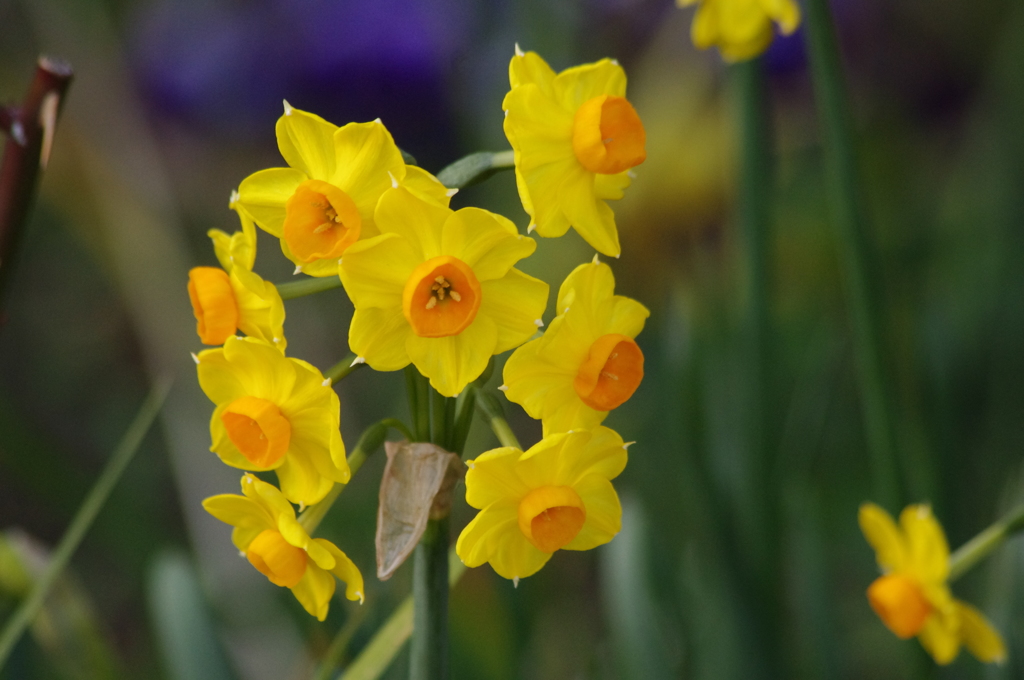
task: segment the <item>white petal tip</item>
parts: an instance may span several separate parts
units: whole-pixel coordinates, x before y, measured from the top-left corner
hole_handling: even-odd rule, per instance
[[[192,352],[190,352],[190,354],[193,360],[197,365],[200,364],[200,359],[196,353]]]
[[[293,113],[293,108],[287,100],[283,100],[284,115],[289,116]]]
[[[610,61],[612,64],[618,66],[619,64],[617,60],[617,59],[612,58]]]
[[[296,275],[302,273],[302,267],[301,265],[297,265],[292,275]]]
[[[339,258],[338,263],[339,267],[342,264],[343,258]]]
[[[517,57],[521,57],[525,56],[525,54],[522,50],[520,46],[517,41],[514,46],[514,50],[515,54]]]
[[[391,180],[391,186],[396,189],[399,185],[398,181],[393,174],[389,171],[388,174]]]
[[[306,505],[304,502],[300,502],[299,505],[299,512],[305,511]]]
[[[468,461],[466,464],[469,469],[475,469],[475,462],[473,461]]]
[[[514,588],[517,588],[520,580],[518,576],[512,579]]]
[[[229,200],[229,208],[233,208],[240,198],[239,192],[235,189],[236,190],[232,190]]]
[[[628,170],[627,172],[627,176],[631,179],[636,179],[637,175],[637,173],[636,172],[632,170]]]
[[[504,392],[508,390],[509,388],[509,386],[505,384],[502,385],[497,388],[497,389]]]
[[[503,111],[503,116],[507,118],[508,114],[509,113],[507,109]]]
[[[377,124],[382,124],[382,121],[380,117],[377,117],[373,122]]]
[[[322,386],[329,387],[331,386],[332,382],[331,378],[327,377],[329,378],[325,378],[322,382]]]
[[[238,555],[242,558],[246,558],[247,556],[245,552],[243,551],[239,551]]]
[[[527,230],[528,234],[534,232],[532,231],[536,230],[537,226],[535,223],[531,223],[527,228]]]
[[[273,337],[273,342],[276,344],[281,342],[281,338],[279,338],[275,337],[274,339]]]
[[[360,605],[364,604],[365,598],[364,594],[360,591],[357,591],[356,595],[358,596]]]
[[[593,264],[600,264],[599,256],[596,252],[592,261]]]
[[[537,327],[540,328],[544,327],[544,323],[542,319],[536,319],[534,322]]]
[[[451,188],[446,191],[446,196],[451,197],[455,196],[459,191],[459,189],[455,188]]]
[[[567,430],[566,434],[570,434],[574,433],[574,430],[570,429],[568,430]]]
[[[635,441],[629,441],[631,442],[626,442],[622,445],[624,450],[628,450],[629,447],[636,443]]]
[[[358,356],[351,362],[350,367],[355,366],[359,364],[363,364],[367,362],[366,361],[364,357]]]

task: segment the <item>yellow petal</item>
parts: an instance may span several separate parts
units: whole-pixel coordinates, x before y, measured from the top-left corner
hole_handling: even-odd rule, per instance
[[[706,49],[717,43],[719,39],[718,12],[717,2],[703,1],[697,8],[691,28],[691,40],[698,49]]]
[[[565,109],[574,113],[584,102],[601,95],[610,95],[625,98],[626,84],[626,75],[621,66],[612,60],[606,58],[594,63],[569,68],[557,75],[554,82],[555,95]]]
[[[622,511],[620,501],[611,482],[605,477],[595,474],[583,478],[572,487],[582,500],[586,511],[586,520],[579,534],[563,549],[572,550],[588,550],[611,541],[621,528],[621,519]]]
[[[396,233],[386,233],[376,237],[353,244],[345,253],[339,270],[341,279],[348,295],[357,309],[372,307],[385,308],[401,307],[404,287],[413,270],[422,262],[420,255],[407,239]]]
[[[276,125],[276,131],[279,149],[289,166],[300,171],[310,178],[330,181],[336,166],[333,139],[337,127],[314,114],[286,106],[286,113],[279,118]]]
[[[224,354],[224,348],[217,348],[202,351],[198,355],[197,373],[200,386],[209,399],[216,404],[225,404],[247,394],[246,387],[241,381],[237,372],[233,370]]]
[[[483,297],[478,314],[486,316],[493,321],[497,329],[497,344],[491,353],[501,353],[524,343],[536,332],[547,303],[549,284],[512,268],[500,279],[481,282]]]
[[[960,616],[960,634],[966,647],[976,658],[985,663],[1002,663],[1007,659],[1006,647],[1000,634],[977,609],[966,603],[957,601],[957,605]]]
[[[359,600],[361,604],[364,600],[364,585],[363,578],[359,569],[346,554],[329,541],[317,538],[313,540],[331,553],[335,561],[335,565],[331,570],[334,575],[346,584],[346,598],[352,601]]]
[[[625,467],[628,457],[623,440],[614,430],[601,426],[593,430],[550,435],[524,453],[520,460],[517,470],[526,485],[531,488],[546,486],[573,486],[584,477],[596,475],[609,479],[617,477]]]
[[[558,102],[547,96],[535,85],[525,85],[508,92],[502,106],[508,111],[502,126],[514,148],[522,154],[517,168],[529,170],[566,159],[570,159],[577,163],[572,147],[572,136],[575,109],[565,109]]]
[[[296,380],[295,363],[284,357],[273,345],[256,338],[229,337],[224,345],[224,356],[227,368],[235,377],[247,396],[253,396],[268,400],[277,405],[282,406],[288,399]],[[200,384],[203,380],[202,373],[203,369],[202,356],[200,356]]]
[[[764,12],[774,21],[779,25],[780,32],[785,35],[790,35],[798,28],[801,20],[801,15],[799,4],[793,0],[760,0],[760,4]]]
[[[283,353],[287,346],[283,328],[285,317],[285,308],[279,293],[273,284],[265,281],[252,271],[238,266],[231,271],[230,277],[239,312],[238,328],[248,336],[258,338],[270,344]]]
[[[241,479],[241,487],[245,496],[262,505],[274,519],[279,527],[286,522],[295,522],[295,515],[294,510],[282,492],[276,487],[248,473]]]
[[[330,144],[338,161],[331,182],[346,192],[354,201],[361,216],[365,219],[372,219],[378,200],[383,193],[392,186],[392,178],[399,179],[405,175],[405,165],[400,152],[395,144],[391,135],[380,120],[368,123],[350,123],[337,129]]]
[[[488,561],[497,574],[509,579],[527,577],[537,572],[550,559],[551,554],[540,551],[524,536],[518,526],[517,504],[506,502],[498,502],[482,510],[461,533],[456,546],[456,551],[467,566],[478,566]]]
[[[405,165],[405,178],[399,182],[416,197],[443,207],[448,207],[450,199],[449,189],[442,184],[434,175],[416,166]]]
[[[517,54],[512,57],[509,68],[510,85],[513,89],[522,85],[533,84],[537,86],[549,96],[553,96],[553,83],[556,74],[546,62],[535,52],[531,51],[524,54]]]
[[[508,500],[517,504],[530,490],[519,477],[515,470],[517,461],[523,452],[513,447],[504,447],[485,452],[473,460],[467,461],[466,488],[466,501],[472,507],[481,509],[501,500]]]
[[[334,576],[313,564],[309,564],[301,580],[291,589],[294,595],[308,613],[321,621],[326,618],[329,608],[330,601],[333,596],[336,586]]]
[[[211,445],[210,450],[217,454],[221,461],[230,466],[243,470],[269,470],[281,464],[281,460],[276,461],[266,468],[255,465],[240,452],[229,436],[222,420],[221,416],[230,404],[230,402],[220,405],[215,409],[210,422]]]
[[[356,308],[349,329],[349,346],[356,355],[363,358],[369,366],[378,371],[390,371],[399,370],[410,364],[410,358],[406,348],[407,338],[411,336],[412,332],[400,306],[385,309],[377,308]]]
[[[206,511],[219,520],[236,527],[242,527],[262,530],[276,528],[276,523],[273,518],[264,507],[249,498],[235,494],[220,494],[204,500],[202,504]]]
[[[441,236],[444,223],[453,212],[449,209],[418,198],[405,187],[390,188],[381,196],[374,214],[374,220],[382,235],[391,233],[403,236],[416,254],[419,262],[441,255]]]
[[[959,652],[961,642],[959,627],[960,621],[958,616],[948,616],[938,611],[927,620],[918,637],[922,645],[939,665],[947,665],[955,659]]]
[[[904,537],[890,515],[885,510],[873,503],[865,503],[860,506],[858,520],[861,530],[867,541],[876,552],[876,559],[880,568],[884,571],[888,572],[904,570],[907,563],[907,548]]]
[[[596,174],[594,182],[594,189],[595,195],[598,199],[607,200],[618,200],[623,198],[625,189],[631,184],[630,171],[629,170],[616,174]]]
[[[310,458],[290,452],[284,457],[280,466],[276,469],[281,491],[287,499],[293,503],[303,503],[307,505],[312,505],[323,499],[334,485],[334,481],[321,475]]]
[[[282,237],[285,215],[285,204],[295,191],[299,184],[308,178],[301,171],[290,168],[271,168],[256,172],[243,180],[239,187],[239,205],[249,213],[259,226],[276,237]]]
[[[617,258],[621,252],[614,213],[604,201],[597,198],[594,189],[593,175],[585,171],[563,184],[561,209],[573,227],[595,250],[602,254]]]
[[[900,515],[900,523],[906,540],[908,564],[906,568],[911,569],[922,582],[945,582],[949,571],[949,549],[942,527],[934,517],[929,506],[921,504],[908,506]]]
[[[478,280],[482,282],[499,278],[505,275],[515,263],[533,253],[536,247],[536,242],[520,235],[512,222],[500,215],[477,208],[464,208],[451,214],[444,224],[442,233],[441,250],[444,254],[458,258],[472,269]]]
[[[231,540],[234,546],[242,553],[246,552],[254,539],[266,529],[254,527],[236,527],[232,532]]]
[[[495,350],[498,339],[497,327],[490,317],[478,313],[473,323],[457,335],[437,338],[428,338],[409,333],[406,337],[406,352],[421,374],[430,379],[430,384],[445,397],[453,397],[460,393],[467,385],[482,374]]]

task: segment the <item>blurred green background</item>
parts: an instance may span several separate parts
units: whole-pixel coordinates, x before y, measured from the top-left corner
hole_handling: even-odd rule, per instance
[[[1011,652],[1007,665],[985,669],[965,653],[949,668],[937,669],[915,641],[899,642],[873,615],[863,594],[877,568],[856,524],[857,506],[872,494],[836,233],[826,203],[817,117],[800,33],[775,42],[763,60],[769,75],[775,177],[768,283],[772,329],[768,371],[767,471],[752,471],[744,260],[735,222],[736,126],[729,70],[715,53],[696,53],[688,39],[692,13],[666,0],[183,0],[0,0],[0,101],[19,101],[40,53],[67,58],[76,72],[0,327],[0,588],[0,621],[23,594],[32,569],[61,535],[157,374],[178,378],[161,418],[72,562],[71,570],[0,678],[234,678],[248,680],[306,679],[357,605],[336,599],[326,622],[318,623],[236,554],[227,527],[202,512],[201,498],[237,490],[239,474],[208,452],[209,403],[197,386],[189,352],[200,349],[185,288],[188,267],[216,264],[206,229],[237,229],[228,194],[252,171],[281,164],[272,130],[283,100],[339,124],[381,117],[400,145],[433,172],[471,151],[506,149],[500,107],[514,42],[543,55],[557,69],[612,55],[630,76],[629,94],[647,128],[649,157],[616,211],[624,254],[612,263],[619,289],[652,308],[640,341],[648,366],[644,385],[607,423],[636,443],[618,486],[624,505],[623,531],[611,544],[587,553],[561,552],[538,574],[514,587],[486,566],[466,573],[451,599],[453,677],[466,679],[685,678],[1024,678],[1024,549],[1017,539],[956,585],[956,595],[977,604],[1004,634]],[[909,501],[930,501],[955,548],[1024,498],[1024,65],[1024,6],[1011,0],[966,3],[949,0],[833,0],[858,132],[887,364],[896,401],[898,458]],[[350,555],[367,576],[367,600],[347,658],[357,652],[410,589],[410,567],[385,584],[374,579],[373,536],[382,454],[356,476],[320,530]],[[340,289],[287,303],[289,353],[325,369],[344,356],[351,306]],[[340,384],[343,435],[351,446],[366,425],[390,414],[406,417],[403,376],[362,370]],[[574,234],[542,242],[522,268],[556,286],[593,251]],[[510,172],[458,194],[452,206],[480,205],[527,225]],[[256,270],[271,281],[287,281],[292,267],[263,233]],[[509,404],[511,423],[526,446],[540,438],[540,426]],[[496,442],[478,422],[466,451],[476,454]],[[453,522],[458,531],[472,515],[461,498]],[[386,677],[406,677],[401,656]]]

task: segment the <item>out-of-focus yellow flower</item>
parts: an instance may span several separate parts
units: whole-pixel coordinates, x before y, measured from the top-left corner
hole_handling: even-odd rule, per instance
[[[523,207],[533,220],[530,229],[545,237],[561,237],[571,225],[590,245],[603,254],[618,257],[620,249],[614,214],[605,201],[620,198],[630,182],[628,170],[643,162],[646,156],[644,128],[634,108],[625,98],[626,75],[617,62],[609,59],[568,69],[556,75],[544,60],[534,52],[522,53],[518,47],[510,65],[510,90],[502,104],[505,113],[504,130],[514,150],[517,184]]]
[[[374,216],[381,235],[355,244],[346,252],[340,267],[340,277],[356,309],[349,330],[349,348],[377,371],[399,370],[412,362],[441,394],[452,397],[483,372],[491,356],[523,344],[537,329],[547,301],[548,285],[513,268],[514,263],[535,251],[536,242],[519,234],[513,224],[504,217],[473,207],[457,211],[421,200],[405,187],[390,188],[381,198]]]
[[[276,131],[280,152],[290,167],[265,169],[249,176],[239,186],[239,204],[255,218],[259,226],[280,239],[284,255],[298,266],[296,271],[319,277],[337,275],[339,260],[347,248],[360,239],[377,235],[373,215],[379,196],[393,184],[401,184],[428,200],[447,205],[449,193],[438,180],[422,169],[406,165],[389,132],[379,120],[368,123],[350,123],[340,128],[313,114],[296,109],[285,103],[285,113],[277,122]]]
[[[223,494],[204,499],[203,506],[214,517],[233,526],[232,541],[254,566],[274,584],[290,588],[307,612],[323,622],[336,587],[335,576],[346,583],[346,599],[364,601],[363,579],[359,570],[345,554],[331,542],[321,538],[311,538],[297,520],[292,506],[278,489],[250,474],[245,474],[240,482],[243,495]]]
[[[190,270],[188,289],[197,323],[197,331],[202,343],[218,346],[239,330],[250,336],[264,340],[284,352],[287,344],[283,329],[285,310],[283,302],[275,286],[265,281],[252,271],[256,253],[256,237],[253,219],[234,203],[242,224],[242,230],[231,235],[214,228],[207,233],[213,242],[215,253],[223,268],[209,267],[197,267]]]
[[[952,597],[947,581],[949,570],[949,550],[943,530],[927,505],[910,505],[902,511],[898,527],[886,510],[867,502],[859,510],[859,523],[864,536],[876,552],[876,559],[883,573],[868,589],[867,594],[872,607],[888,628],[903,640],[916,636],[937,663],[945,665],[955,660],[963,643],[982,662],[1002,662],[1006,656],[1005,646],[999,634],[977,609]]]
[[[505,578],[517,579],[535,574],[558,549],[587,550],[609,542],[621,528],[621,505],[610,480],[622,473],[627,461],[627,446],[616,432],[602,425],[593,430],[549,435],[526,452],[510,447],[491,450],[467,462],[466,497],[468,504],[482,511],[464,528],[457,542],[456,552],[467,566],[475,567],[489,561],[496,572]]]
[[[283,493],[291,502],[309,504],[320,501],[336,482],[346,483],[350,473],[340,432],[340,403],[336,394],[319,370],[306,362],[286,357],[263,340],[231,336],[221,348],[206,350],[197,355],[199,384],[205,393],[216,405],[211,421],[212,450],[227,464],[245,470],[275,470]]]
[[[542,336],[525,344],[514,352],[505,364],[504,379],[507,398],[523,406],[530,416],[542,420],[545,434],[576,429],[590,429],[600,424],[610,411],[629,399],[642,381],[644,358],[634,339],[642,329],[649,312],[641,303],[626,297],[614,295],[614,278],[610,266],[596,261],[579,266],[564,281],[559,291],[556,309],[559,313]]]
[[[790,35],[798,28],[801,18],[799,4],[794,0],[676,0],[678,7],[699,4],[693,21],[691,35],[695,46],[702,50],[716,45],[725,61],[733,62],[751,59],[763,53],[771,43],[774,33],[772,22],[777,24],[782,35]]]

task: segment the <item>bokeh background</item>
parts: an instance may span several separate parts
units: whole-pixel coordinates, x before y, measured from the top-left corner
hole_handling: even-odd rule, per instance
[[[466,679],[687,678],[1024,678],[1024,540],[1013,541],[956,585],[956,595],[978,604],[1003,632],[1011,650],[1007,665],[985,669],[965,653],[947,669],[936,669],[915,641],[899,642],[872,614],[863,593],[877,569],[856,525],[857,508],[872,492],[834,224],[825,201],[819,131],[801,33],[775,42],[767,54],[775,173],[769,259],[771,318],[769,423],[761,443],[751,443],[742,244],[735,223],[736,125],[729,71],[716,54],[696,52],[688,39],[692,13],[666,0],[0,0],[0,100],[20,100],[40,52],[67,58],[76,71],[0,330],[0,621],[25,591],[26,569],[57,541],[157,375],[178,379],[163,414],[70,565],[72,569],[0,678],[307,679],[337,631],[353,616],[362,616],[345,657],[357,653],[410,588],[409,566],[386,584],[373,578],[373,536],[382,454],[371,459],[342,496],[321,532],[348,552],[368,577],[364,607],[337,600],[322,624],[237,556],[226,527],[201,511],[202,497],[237,490],[238,475],[208,451],[209,403],[198,388],[189,352],[200,349],[185,288],[188,267],[216,264],[206,230],[238,228],[227,197],[249,172],[281,164],[272,131],[284,100],[339,124],[382,118],[401,146],[432,172],[471,151],[506,149],[500,106],[514,43],[539,52],[557,69],[612,55],[630,76],[629,94],[647,127],[649,155],[617,212],[624,255],[612,263],[620,292],[642,300],[653,313],[640,339],[648,374],[636,396],[606,421],[636,444],[618,485],[625,509],[623,531],[610,545],[584,554],[561,552],[538,574],[514,586],[485,567],[466,573],[451,599],[453,677]],[[898,452],[909,501],[930,501],[955,548],[1024,497],[1024,7],[1012,0],[833,0],[857,127],[888,370],[896,400]],[[288,302],[289,353],[325,369],[344,355],[351,307],[340,289]],[[405,412],[403,376],[362,370],[341,383],[343,435],[350,444],[375,419]],[[574,234],[542,242],[523,268],[554,285],[593,252]],[[510,172],[456,195],[452,206],[479,205],[527,225]],[[292,271],[273,240],[261,234],[257,271],[271,281],[287,281]],[[770,545],[749,531],[764,496],[772,509]],[[509,404],[510,419],[524,445],[538,440],[540,428]],[[478,422],[466,450],[476,454],[495,442]],[[771,464],[755,476],[751,449],[763,444]],[[459,530],[472,515],[461,499],[453,522]],[[749,573],[770,574],[767,588],[750,587]],[[406,677],[402,655],[386,677]]]

